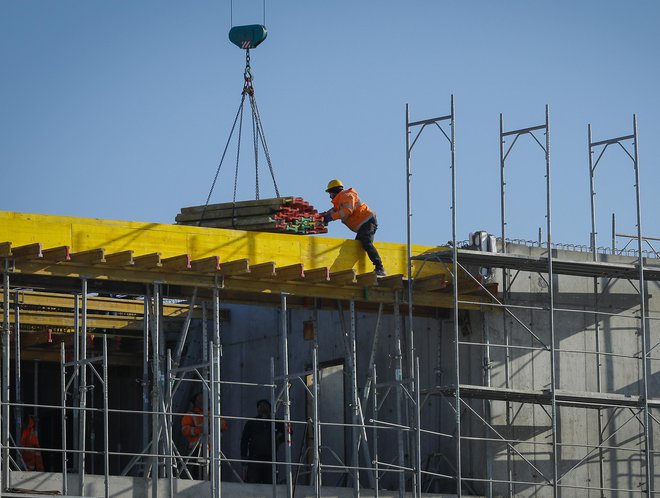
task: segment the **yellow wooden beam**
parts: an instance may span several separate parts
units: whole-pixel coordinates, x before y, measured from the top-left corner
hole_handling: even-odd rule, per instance
[[[354,269],[359,273],[369,272],[373,268],[359,241],[339,239],[321,236],[305,236],[175,225],[69,217],[0,211],[0,232],[4,241],[11,242],[10,248],[35,243],[42,243],[44,249],[68,245],[73,253],[102,248],[109,254],[132,250],[137,254],[161,253],[163,259],[189,253],[194,260],[217,255],[221,262],[248,259],[254,265],[274,261],[281,267],[301,263],[306,268],[329,267],[331,272]],[[382,258],[386,271],[390,274],[407,274],[407,258],[406,245],[377,241],[376,246]],[[447,273],[441,263],[426,262],[419,277],[436,273]],[[437,247],[412,245],[412,255],[441,249]],[[416,274],[420,263],[415,260],[413,270]],[[6,253],[8,248],[1,248]]]

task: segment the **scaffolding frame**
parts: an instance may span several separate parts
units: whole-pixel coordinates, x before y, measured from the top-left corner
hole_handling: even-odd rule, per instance
[[[592,219],[591,251],[593,263],[575,262],[557,259],[553,255],[555,246],[552,241],[549,107],[545,106],[545,124],[505,132],[502,114],[500,120],[501,254],[491,254],[458,248],[455,239],[457,199],[452,194],[452,247],[448,250],[412,257],[419,261],[443,261],[453,273],[454,296],[458,296],[459,272],[468,275],[474,284],[483,286],[483,282],[470,275],[470,266],[495,267],[502,269],[503,300],[491,295],[503,312],[504,345],[492,344],[486,329],[481,343],[459,341],[459,307],[471,301],[456,299],[454,309],[455,385],[423,390],[426,396],[438,394],[452,397],[455,402],[457,459],[454,471],[458,497],[462,492],[461,481],[483,482],[488,496],[492,496],[494,483],[507,484],[509,497],[514,495],[516,484],[539,486],[539,482],[520,482],[513,479],[512,468],[514,456],[530,465],[552,489],[553,496],[557,497],[563,488],[598,490],[605,496],[605,492],[640,493],[639,489],[614,489],[605,485],[603,463],[600,457],[599,487],[579,486],[560,483],[564,478],[588,460],[596,450],[601,454],[611,449],[640,452],[636,448],[608,445],[609,440],[632,419],[638,421],[644,446],[644,488],[640,491],[649,497],[659,492],[653,490],[653,457],[659,453],[654,451],[650,431],[652,421],[659,422],[649,410],[660,405],[657,399],[649,399],[649,364],[652,358],[648,345],[649,331],[646,326],[655,320],[647,315],[645,280],[658,281],[658,269],[644,265],[643,243],[649,244],[654,255],[658,254],[650,242],[657,239],[642,236],[640,190],[636,116],[633,116],[633,134],[593,143],[589,124],[589,165]],[[602,393],[600,356],[615,356],[612,352],[600,352],[598,317],[602,315],[622,316],[601,311],[598,305],[599,279],[615,280],[620,278],[638,283],[640,314],[626,316],[638,320],[642,345],[641,358],[642,368],[641,391],[638,396],[619,396]],[[543,149],[545,159],[547,240],[545,244],[545,256],[537,258],[507,254],[507,239],[505,162],[517,140],[527,134]],[[637,235],[631,236],[616,233],[614,218],[612,231],[614,255],[616,235],[637,241],[637,264],[615,264],[600,262],[596,241],[594,174],[595,167],[609,145],[620,145],[633,162],[635,179]],[[552,442],[548,444],[551,454],[551,475],[547,476],[513,446],[523,444],[539,445],[535,439],[530,442],[506,438],[495,429],[490,420],[490,404],[496,400],[506,402],[506,422],[509,427],[513,420],[512,403],[531,403],[543,407],[549,417]],[[493,480],[488,464],[486,479],[462,477],[460,445],[462,439],[483,441],[491,458],[489,449],[492,442],[506,443],[507,456],[507,480]],[[515,348],[550,353],[550,388],[545,391],[516,390],[511,388],[510,351]],[[571,393],[560,390],[556,382],[556,355],[566,353],[594,354],[597,365],[597,393]],[[556,343],[554,317],[556,312],[570,312],[595,315],[596,351],[574,351],[558,347]],[[557,424],[562,406],[598,409],[598,445],[559,443]],[[554,277],[560,275],[580,276],[594,279],[593,310],[565,309],[556,307],[554,301]],[[516,305],[509,302],[510,288],[520,272],[535,272],[542,278],[547,288],[547,306]],[[461,385],[458,345],[484,347],[484,386]],[[550,341],[547,345],[515,315],[516,310],[547,311]],[[464,436],[460,430],[461,404],[471,411],[496,438]],[[505,348],[505,388],[490,387],[490,350],[493,346]],[[558,469],[559,450],[568,446],[587,448],[585,456],[561,475]],[[513,318],[541,347],[512,346],[506,317]],[[605,439],[604,431],[620,410],[630,410],[632,415]],[[480,415],[467,403],[467,399],[484,399],[484,416]],[[594,147],[605,146],[594,165],[592,159]],[[633,140],[634,152],[630,153],[620,142]],[[541,142],[533,133],[545,131],[545,143]],[[608,421],[603,421],[602,412],[611,410]],[[505,137],[513,137],[513,142],[506,148]],[[455,185],[455,172],[452,166],[452,185]],[[542,247],[540,233],[538,246]],[[412,213],[408,204],[408,217]],[[636,356],[615,355],[630,358]]]

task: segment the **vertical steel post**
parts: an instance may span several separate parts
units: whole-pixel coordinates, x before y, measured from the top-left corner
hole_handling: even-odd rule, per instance
[[[149,421],[148,412],[150,411],[149,376],[149,354],[150,336],[149,331],[151,326],[150,319],[150,313],[151,293],[148,286],[146,286],[144,298],[143,325],[143,352],[142,375],[141,388],[142,386],[142,409],[144,413],[141,415],[142,421],[142,448],[146,450],[149,445]],[[145,461],[143,464],[143,476],[146,478],[148,474],[148,466]],[[153,447],[150,451],[153,452]]]
[[[359,420],[359,403],[357,387],[357,374],[356,335],[355,300],[350,300],[349,304],[350,324],[348,344],[350,348],[348,352],[349,356],[351,391],[352,425],[352,457],[353,487],[354,497],[358,498],[360,493],[359,451],[360,443],[360,430],[358,426]]]
[[[416,463],[416,485],[417,492],[416,494],[417,498],[421,498],[422,494],[422,481],[421,458],[421,415],[420,392],[420,375],[419,358],[418,355],[415,359],[415,403],[417,408],[415,412],[415,426],[416,424],[415,435]]]
[[[108,358],[107,335],[103,335],[103,353],[102,364],[103,386],[103,419],[104,441],[104,486],[105,498],[109,498],[110,494],[109,483],[110,461],[109,456],[110,452],[109,435],[109,409],[108,386]]]
[[[3,321],[2,344],[3,357],[2,358],[2,466],[2,484],[4,484],[5,488],[9,488],[10,482],[9,478],[10,438],[9,398],[10,394],[10,317],[9,310],[10,306],[9,283],[9,263],[6,258],[4,262],[3,285]]]
[[[483,331],[485,347],[484,350],[484,385],[489,388],[491,387],[491,371],[490,336],[490,329],[486,318],[484,315],[483,326]],[[492,447],[490,441],[485,441],[485,458],[487,483],[486,486],[486,498],[493,498],[493,461]],[[491,426],[493,423],[491,416],[491,400],[487,399],[484,402],[484,418]]]
[[[151,451],[152,455],[151,470],[151,478],[152,498],[158,498],[158,486],[160,458],[160,399],[161,395],[160,388],[161,381],[160,356],[161,315],[160,304],[161,289],[159,283],[153,283],[153,290],[152,307],[153,313],[151,322],[153,326],[151,337],[152,341],[152,381],[151,400],[152,422],[152,438]]]
[[[402,359],[401,336],[400,297],[399,291],[395,291],[394,316],[394,328],[395,356],[394,354],[395,368],[396,396],[396,422],[399,427],[397,430],[398,465],[405,468],[404,443],[404,436],[400,426],[403,424],[402,417],[403,392],[402,383]],[[403,470],[398,474],[399,498],[404,498],[405,494],[405,473]]]
[[[598,259],[597,250],[597,242],[595,192],[595,167],[593,163],[592,134],[591,125],[588,123],[588,144],[589,148],[588,161],[590,185],[591,211],[591,245],[592,259],[595,263]],[[602,393],[601,367],[600,344],[600,321],[598,313],[599,305],[599,281],[598,277],[593,277],[594,301],[594,324],[596,359],[596,377],[597,391]],[[604,468],[604,452],[602,448],[598,448],[599,456],[598,460],[599,466],[599,482],[601,498],[605,498],[604,489],[605,485]],[[601,445],[603,440],[603,417],[602,410],[599,406],[597,420],[599,445]],[[612,253],[615,254],[615,234],[614,215],[613,213],[612,244]]]
[[[284,412],[285,434],[285,469],[287,489],[287,498],[293,498],[292,479],[291,458],[292,443],[290,402],[289,381],[288,344],[287,296],[287,293],[281,293],[281,326],[282,348],[282,364],[284,383]]]
[[[633,121],[634,159],[636,202],[637,236],[637,240],[639,263],[638,262],[640,297],[640,332],[642,340],[642,354],[643,390],[642,394],[644,405],[644,434],[645,456],[646,463],[645,470],[646,488],[645,493],[648,498],[652,497],[652,481],[654,473],[652,469],[652,454],[649,428],[651,421],[649,411],[648,397],[649,387],[649,376],[647,330],[646,322],[647,318],[646,301],[646,295],[644,269],[642,224],[641,207],[641,193],[638,148],[637,117],[634,113]]]
[[[551,219],[552,210],[551,197],[550,141],[549,112],[549,106],[546,104],[545,113],[546,145],[545,149],[546,167],[547,240],[548,274],[549,324],[551,348],[551,396],[552,438],[553,494],[553,498],[558,498],[559,494],[558,476],[558,454],[557,415],[556,392],[557,387],[556,382],[556,351],[555,336],[554,313],[554,280],[553,265],[552,242]]]
[[[20,296],[18,289],[14,294],[14,349],[15,371],[15,401],[16,405],[14,409],[15,427],[15,441],[17,445],[20,440],[23,409],[21,405],[23,401],[22,396],[21,360],[21,322],[20,313],[21,311],[19,301]]]
[[[503,253],[507,253],[506,228],[507,224],[506,219],[506,189],[505,168],[506,156],[504,146],[505,141],[504,136],[504,129],[503,114],[500,113],[500,177],[501,223],[501,249]],[[503,332],[505,343],[505,386],[507,389],[511,387],[511,368],[510,331],[507,325],[507,314],[503,312],[502,317]],[[513,496],[514,492],[512,468],[512,454],[510,445],[506,445],[507,461],[508,496]],[[502,268],[502,293],[504,305],[508,302],[510,278],[510,274],[508,268]],[[512,407],[510,402],[506,400],[506,426],[511,428],[512,414]]]
[[[459,329],[458,277],[457,228],[457,217],[456,215],[457,207],[456,170],[455,155],[455,124],[454,97],[452,94],[451,99],[451,167],[452,203],[451,207],[452,225],[452,256],[454,277],[453,278],[453,309],[454,331],[455,380],[456,385],[455,390],[456,428],[456,458],[457,486],[456,493],[459,498],[462,496],[461,486],[462,482],[461,447],[461,421],[460,364]]]
[[[314,443],[313,462],[313,484],[316,498],[320,498],[321,494],[321,473],[320,450],[320,437],[319,404],[319,376],[318,353],[318,345],[315,333],[315,344],[313,350],[313,418]],[[318,319],[316,323],[318,328]]]
[[[616,253],[616,248],[617,244],[616,239],[616,218],[615,213],[612,213],[612,250],[611,252],[614,256]]]
[[[81,327],[79,369],[80,373],[79,394],[79,410],[80,414],[79,427],[79,459],[78,463],[79,481],[79,492],[82,497],[85,493],[85,470],[86,458],[85,454],[86,444],[86,418],[87,390],[87,367],[86,363],[87,355],[87,307],[88,283],[86,278],[82,278],[82,284],[81,297],[82,301],[81,320]]]
[[[221,422],[220,369],[221,328],[220,315],[220,303],[219,290],[216,285],[213,290],[213,321],[214,327],[213,340],[210,346],[212,351],[211,360],[212,367],[210,380],[212,387],[211,391],[212,397],[211,401],[213,418],[211,419],[213,424],[212,431],[212,457],[213,473],[215,477],[216,490],[216,494],[214,498],[220,498],[221,494]]]
[[[220,490],[217,467],[218,465],[217,456],[215,451],[216,447],[215,442],[217,435],[215,429],[215,419],[216,413],[214,409],[215,403],[212,402],[209,410],[203,411],[209,415],[209,433],[211,437],[212,445],[212,449],[210,457],[210,479],[211,497],[216,498],[220,496]],[[215,381],[215,373],[214,354],[212,354],[209,359],[209,385],[210,397],[212,401],[215,399],[215,392],[216,388]],[[211,342],[209,345],[211,351],[215,351],[215,345]]]
[[[173,498],[174,496],[173,474],[174,468],[174,450],[173,431],[172,408],[172,382],[173,378],[172,371],[172,360],[171,349],[168,348],[166,352],[165,377],[166,381],[165,383],[163,424],[165,436],[165,445],[164,452],[166,456],[166,470],[168,481],[168,497]]]
[[[72,411],[72,446],[74,450],[79,450],[79,434],[78,430],[80,421],[80,413],[75,407],[79,405],[80,393],[80,307],[81,301],[78,293],[74,293],[74,332],[73,355],[73,380],[72,405],[74,408]],[[80,454],[76,451],[73,455],[73,469],[80,469],[79,464]]]
[[[275,391],[276,391],[275,380],[275,365],[274,358],[270,357],[270,379],[271,389],[270,396],[272,412],[271,417],[271,463],[272,497],[277,498],[277,472],[276,463],[277,459],[276,440],[276,425],[274,420],[276,415],[276,403],[277,403]],[[288,432],[288,427],[285,428]]]
[[[62,442],[62,493],[64,496],[68,495],[67,470],[68,459],[67,448],[67,437],[66,422],[67,418],[66,409],[66,398],[67,394],[66,381],[66,366],[65,368],[66,358],[65,345],[62,341],[60,349],[60,367],[61,381],[60,385],[61,389],[60,397],[61,409],[61,420]]]
[[[374,497],[379,498],[379,466],[378,461],[379,457],[378,452],[378,434],[377,429],[378,411],[377,382],[377,374],[375,362],[372,366],[372,370],[373,388],[372,392],[373,406],[373,419],[374,463],[375,484]]]

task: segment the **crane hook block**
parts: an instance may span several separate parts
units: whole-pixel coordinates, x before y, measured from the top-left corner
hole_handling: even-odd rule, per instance
[[[267,36],[267,30],[265,26],[256,24],[254,25],[236,26],[231,28],[229,32],[229,38],[232,43],[242,49],[248,49],[255,48],[265,40]]]

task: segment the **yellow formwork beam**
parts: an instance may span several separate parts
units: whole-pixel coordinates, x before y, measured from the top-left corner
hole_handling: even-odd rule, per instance
[[[189,253],[195,260],[212,256],[219,256],[221,262],[249,259],[251,265],[276,261],[278,266],[284,266],[302,263],[306,269],[326,267],[332,272],[354,269],[360,274],[372,271],[373,267],[358,241],[323,237],[267,233],[176,225],[58,216],[0,211],[0,243],[10,240],[12,247],[41,243],[44,249],[69,245],[72,254],[102,248],[107,254],[133,250],[136,257],[144,254],[159,253],[162,259]],[[376,245],[388,274],[407,274],[407,257],[405,244],[377,242]],[[427,262],[418,276],[442,273],[448,273],[442,264]],[[438,247],[414,245],[412,251],[413,255],[442,249]],[[415,261],[414,273],[422,264]]]

